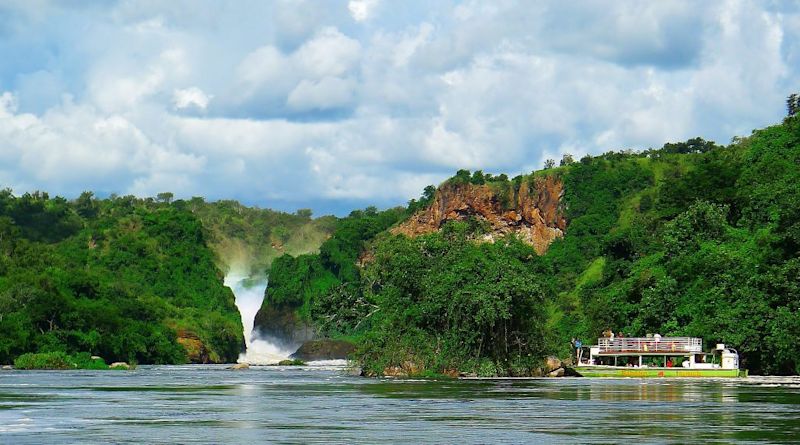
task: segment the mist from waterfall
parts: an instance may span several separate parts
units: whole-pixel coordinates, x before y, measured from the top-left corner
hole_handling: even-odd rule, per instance
[[[246,349],[239,357],[237,361],[241,363],[256,364],[274,364],[288,357],[293,351],[287,349],[277,341],[271,339],[259,337],[258,332],[254,330],[254,319],[262,304],[267,284],[267,278],[255,279],[244,273],[233,270],[225,276],[224,284],[232,290],[235,296],[235,304],[239,310],[243,326]]]

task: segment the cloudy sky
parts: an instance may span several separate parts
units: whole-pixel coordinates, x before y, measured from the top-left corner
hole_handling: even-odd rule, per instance
[[[798,2],[698,1],[435,1],[341,0],[299,1],[135,0],[0,0],[0,184],[20,192],[39,189],[73,198],[83,190],[144,196],[170,190],[180,197],[235,198],[249,204],[288,210],[309,206],[318,214],[375,204],[381,207],[403,203],[461,168],[516,174],[541,168],[544,160],[568,152],[576,156],[626,148],[645,148],[700,135],[721,143],[782,119],[785,95],[800,88],[800,6]]]

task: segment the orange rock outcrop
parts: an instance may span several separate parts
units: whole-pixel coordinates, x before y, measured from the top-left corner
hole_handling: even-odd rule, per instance
[[[561,201],[564,192],[562,180],[551,176],[524,181],[516,192],[509,183],[504,198],[489,185],[457,184],[445,184],[438,189],[433,202],[429,207],[416,213],[408,220],[392,229],[392,233],[413,237],[438,231],[445,222],[473,218],[489,222],[490,230],[485,237],[486,241],[492,241],[508,233],[514,233],[523,241],[533,246],[538,254],[544,254],[555,239],[563,237],[567,222],[565,218]]]

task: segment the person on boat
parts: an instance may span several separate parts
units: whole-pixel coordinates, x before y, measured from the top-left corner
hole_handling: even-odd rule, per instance
[[[673,363],[671,359],[669,359],[668,361],[667,359],[666,366],[667,368],[671,368],[673,367]]]

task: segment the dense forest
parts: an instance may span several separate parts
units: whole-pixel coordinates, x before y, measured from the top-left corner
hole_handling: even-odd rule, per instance
[[[502,201],[536,177],[554,176],[564,183],[563,208],[569,222],[564,238],[556,240],[542,257],[512,234],[492,243],[482,242],[487,226],[480,218],[467,217],[444,224],[439,232],[413,238],[391,235],[383,229],[427,206],[438,192],[432,186],[405,210],[355,212],[341,221],[318,254],[278,258],[272,271],[263,308],[278,305],[292,307],[300,318],[314,325],[318,335],[352,340],[358,346],[356,357],[370,374],[380,374],[397,367],[410,374],[447,373],[456,370],[488,375],[528,375],[547,353],[567,357],[573,336],[591,341],[607,328],[631,337],[654,333],[703,337],[709,346],[720,341],[734,346],[742,353],[743,365],[755,373],[800,374],[800,353],[794,344],[800,335],[800,119],[790,116],[782,124],[756,131],[725,146],[698,138],[643,151],[610,152],[575,160],[567,154],[559,164],[549,161],[545,170],[514,178],[461,171],[445,184],[491,188]]]
[[[225,362],[236,360],[243,343],[241,324],[231,291],[222,285],[222,274],[215,265],[214,253],[207,247],[205,230],[183,201],[169,202],[169,197],[163,195],[160,200],[135,198],[130,196],[98,200],[89,192],[72,202],[42,193],[25,194],[16,198],[7,190],[0,193],[0,356],[0,362],[8,363],[23,352],[56,352],[97,354],[107,360],[146,363],[182,363],[187,361],[187,351],[178,341],[181,336],[201,340],[208,361]]]

